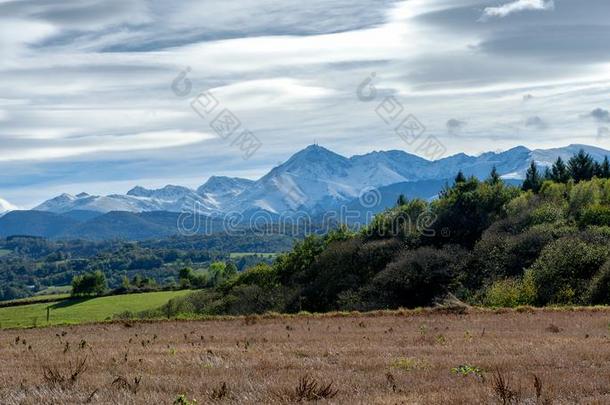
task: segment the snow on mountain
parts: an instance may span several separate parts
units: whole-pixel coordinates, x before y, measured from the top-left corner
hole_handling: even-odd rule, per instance
[[[290,157],[288,161],[273,169],[243,192],[231,203],[230,209],[244,211],[255,209],[263,209],[274,213],[278,213],[289,210],[311,210],[316,204],[326,200],[345,200],[358,195],[360,187],[352,182],[351,173],[351,164],[349,159],[316,145],[312,145]]]
[[[123,211],[136,212],[140,211],[143,207],[132,204],[126,196],[95,196],[84,193],[81,193],[76,196],[70,194],[64,193],[41,204],[34,208],[34,210],[43,211],[47,211],[57,213],[63,213],[74,210],[79,210],[103,212],[118,211]]]
[[[537,149],[532,151],[532,160],[536,161],[537,164],[541,166],[551,166],[556,161],[557,157],[561,157],[566,162],[574,155],[578,153],[581,149],[592,156],[591,157],[597,161],[602,161],[606,155],[609,155],[609,152],[603,149],[597,147],[578,144],[572,144],[563,148],[545,149],[547,150]]]
[[[212,176],[201,186],[197,190],[197,194],[208,201],[214,206],[216,210],[222,211],[235,198],[254,183],[252,180],[240,178],[233,178],[222,176]]]
[[[10,211],[18,209],[18,208],[4,199],[0,198],[0,215],[2,215]]]
[[[198,212],[213,214],[234,211],[240,212],[264,210],[274,213],[301,210],[313,213],[321,212],[340,203],[352,201],[370,188],[379,188],[401,183],[415,183],[424,188],[452,178],[461,170],[465,175],[485,178],[494,166],[504,179],[522,180],[532,159],[540,166],[549,166],[559,155],[566,161],[582,148],[597,160],[602,160],[609,152],[599,148],[583,145],[572,145],[562,148],[533,151],[521,146],[502,152],[489,152],[473,157],[462,153],[435,161],[429,161],[402,151],[377,151],[347,158],[317,145],[311,145],[292,156],[284,163],[276,167],[257,181],[219,176],[213,176],[195,191],[186,187],[171,185],[155,190],[136,186],[125,195],[94,196],[84,193],[76,195],[63,194],[43,203],[34,209],[59,213],[75,210],[85,210],[101,212],[118,211],[142,212],[151,211],[181,212],[194,207]]]
[[[168,185],[160,189],[152,190],[137,186],[127,192],[127,196],[128,196],[159,199],[165,201],[174,201],[183,197],[193,194],[193,190],[186,187],[172,185]]]
[[[356,198],[371,188],[379,188],[399,183],[443,180],[453,178],[460,169],[466,174],[485,178],[495,164],[501,174],[524,170],[529,164],[531,151],[523,147],[517,148],[501,153],[488,153],[478,157],[459,154],[437,161],[429,161],[402,151],[381,151],[346,158],[317,145],[311,145],[293,156],[285,163],[273,169],[236,198],[230,205],[233,210],[242,210],[262,209],[275,213],[293,210],[303,210],[309,212],[316,212]]]
[[[416,181],[421,179],[422,174],[429,170],[433,163],[417,156],[406,153],[402,151],[393,150],[385,152],[374,152],[363,155],[354,156],[350,159],[354,172],[353,177],[362,184],[370,185],[374,184],[381,186],[408,181]]]

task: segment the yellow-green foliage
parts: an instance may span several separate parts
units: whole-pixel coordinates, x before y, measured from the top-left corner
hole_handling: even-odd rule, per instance
[[[532,305],[535,303],[537,296],[537,289],[535,281],[533,272],[530,270],[526,270],[522,279],[520,283],[520,305]]]
[[[600,204],[602,195],[601,191],[606,180],[592,179],[594,180],[578,183],[572,188],[569,195],[569,211],[572,216],[578,217],[583,210],[597,204]]]
[[[536,285],[531,271],[526,271],[522,279],[504,279],[495,281],[486,291],[484,301],[485,305],[493,307],[508,307],[513,308],[522,305],[530,305],[534,303],[536,299]]]
[[[509,217],[514,217],[527,210],[527,209],[532,203],[535,196],[532,191],[526,191],[528,192],[523,192],[519,195],[511,200],[507,205],[507,213]]]
[[[547,203],[542,205],[538,208],[534,209],[530,215],[530,224],[535,225],[549,223],[554,223],[562,221],[565,217],[565,213],[563,208],[563,204],[560,205],[558,204]]]
[[[573,185],[573,183],[565,184],[561,183],[557,183],[550,181],[545,181],[539,193],[541,199],[546,202],[558,204],[563,204],[566,200],[566,196],[569,195],[569,191]]]

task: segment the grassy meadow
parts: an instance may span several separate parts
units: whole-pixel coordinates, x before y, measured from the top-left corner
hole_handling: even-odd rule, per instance
[[[168,291],[108,296],[86,299],[73,299],[47,303],[35,303],[4,308],[0,308],[0,328],[19,328],[37,326],[81,323],[107,320],[115,315],[125,311],[138,312],[158,308],[169,300],[189,293],[188,289],[181,291]],[[50,308],[50,318],[48,324],[46,320],[47,308]]]
[[[0,404],[78,403],[182,404],[199,403],[280,404],[313,401],[322,403],[381,404],[610,404],[610,390],[607,361],[610,357],[608,321],[610,317],[609,309],[549,310],[470,310],[465,314],[451,314],[425,310],[369,313],[284,316],[256,316],[195,321],[120,322],[34,329],[1,331]]]

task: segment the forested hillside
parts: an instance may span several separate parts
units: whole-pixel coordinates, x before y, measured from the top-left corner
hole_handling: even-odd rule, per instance
[[[607,159],[598,163],[582,151],[566,163],[559,159],[544,173],[533,163],[521,188],[505,184],[494,171],[483,181],[458,174],[453,184],[447,186],[438,198],[431,202],[400,196],[395,207],[379,214],[369,226],[358,231],[342,228],[322,237],[311,236],[296,244],[292,251],[279,257],[273,264],[260,264],[232,278],[215,289],[198,292],[169,303],[173,311],[209,314],[227,313],[232,314],[271,311],[283,312],[349,310],[428,306],[450,293],[469,303],[499,306],[569,304],[610,304],[610,170]]]
[[[195,271],[204,272],[215,262],[231,262],[240,271],[256,263],[270,260],[255,254],[287,251],[292,244],[292,237],[281,235],[228,235],[220,234],[211,236],[176,237],[140,242],[116,241],[91,242],[81,240],[53,241],[37,237],[15,236],[0,240],[0,300],[9,300],[46,292],[49,288],[70,285],[75,275],[97,271],[103,272],[111,289],[126,287],[143,290],[180,287],[179,271],[185,268],[191,268]],[[231,258],[230,252],[251,253]]]

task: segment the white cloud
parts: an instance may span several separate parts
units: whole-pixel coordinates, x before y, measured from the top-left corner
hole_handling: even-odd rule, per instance
[[[503,18],[511,14],[523,11],[532,10],[553,10],[555,6],[554,0],[518,0],[499,6],[485,8],[482,17],[483,20],[493,17]]]
[[[376,102],[364,103],[355,98],[358,85],[375,71],[379,100],[391,94],[452,152],[474,153],[521,144],[535,148],[575,142],[596,143],[591,118],[582,120],[581,115],[606,105],[610,86],[610,58],[604,51],[608,37],[603,37],[610,1],[590,0],[586,8],[577,0],[558,2],[554,13],[518,13],[523,10],[551,10],[556,4],[547,0],[381,0],[314,0],[310,2],[263,0],[208,1],[186,0],[177,4],[156,0],[130,2],[89,0],[56,3],[29,1],[4,3],[0,2],[0,50],[0,188],[4,197],[22,206],[27,204],[26,191],[10,194],[16,182],[42,188],[55,181],[53,193],[74,182],[96,184],[87,190],[95,194],[102,183],[157,178],[181,185],[185,176],[196,179],[219,173],[262,173],[298,149],[314,141],[348,155],[376,150],[399,149],[415,153],[375,113]],[[189,65],[194,94],[211,88],[224,108],[228,108],[265,144],[250,161],[244,163],[238,150],[225,141],[211,138],[209,126],[191,110],[188,97],[176,98],[169,87],[178,73]],[[476,24],[482,10],[495,24]],[[543,122],[552,123],[540,135]],[[461,130],[460,136],[451,136],[451,131]],[[543,16],[544,26],[535,24]]]
[[[126,135],[102,135],[58,139],[42,144],[33,144],[29,142],[24,142],[6,146],[0,151],[0,161],[39,160],[57,159],[94,153],[142,151],[177,147],[199,143],[206,140],[215,138],[215,136],[209,133],[174,131],[158,131]]]

